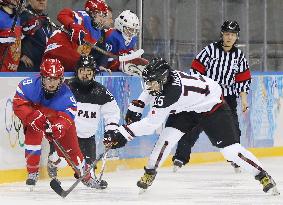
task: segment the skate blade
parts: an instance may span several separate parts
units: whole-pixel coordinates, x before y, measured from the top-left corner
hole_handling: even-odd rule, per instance
[[[28,191],[33,192],[35,189],[35,185],[27,185]]]
[[[173,166],[173,172],[176,173],[180,168],[181,167],[175,166]]]
[[[139,195],[140,195],[144,194],[147,190],[148,189],[139,188]]]
[[[237,174],[241,173],[241,171],[240,167],[236,167],[238,168],[234,168],[234,172]]]
[[[273,196],[277,196],[281,194],[280,193],[276,186],[272,188],[266,193],[273,195]]]

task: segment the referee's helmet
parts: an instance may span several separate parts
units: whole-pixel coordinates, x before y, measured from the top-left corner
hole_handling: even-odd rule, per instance
[[[233,21],[227,20],[222,24],[221,29],[221,33],[226,32],[238,33],[237,34],[239,37],[240,28],[239,23],[238,25],[237,21]]]

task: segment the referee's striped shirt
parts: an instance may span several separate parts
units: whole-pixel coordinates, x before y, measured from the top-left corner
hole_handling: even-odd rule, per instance
[[[191,67],[190,74],[201,74],[206,76],[212,79],[220,84],[222,88],[224,96],[232,95],[236,95],[238,96],[240,92],[248,92],[250,87],[251,80],[251,76],[248,63],[242,51],[234,46],[232,48],[229,52],[225,52],[222,47],[221,42],[212,43],[205,47],[203,49],[196,57],[193,61]]]

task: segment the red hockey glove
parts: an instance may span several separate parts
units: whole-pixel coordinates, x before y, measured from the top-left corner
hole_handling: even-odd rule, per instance
[[[86,35],[86,33],[83,26],[78,24],[72,24],[69,26],[71,30],[71,41],[78,44],[79,45],[85,44],[84,43],[84,39]]]
[[[47,123],[47,119],[45,115],[40,111],[39,110],[35,110],[32,114],[31,113],[27,119],[27,124],[29,124],[33,129],[34,130],[38,132],[44,131],[46,129]]]
[[[51,126],[51,127],[53,135],[54,138],[57,139],[58,139],[64,136],[65,134],[64,128],[62,124],[60,123],[58,123]]]
[[[65,134],[64,128],[62,124],[61,123],[57,123],[53,125],[51,125],[51,130],[50,128],[46,129],[45,134],[47,135],[45,135],[47,139],[47,140],[52,141],[54,140],[52,139],[56,139],[56,140],[64,136]]]

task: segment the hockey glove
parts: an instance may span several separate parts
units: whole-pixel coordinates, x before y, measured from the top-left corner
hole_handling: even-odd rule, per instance
[[[125,116],[125,120],[127,124],[130,124],[137,121],[140,121],[142,116],[142,113],[134,112],[128,109],[126,114]]]
[[[69,26],[71,30],[71,41],[79,45],[85,44],[84,43],[84,39],[86,35],[86,31],[85,33],[84,28],[82,25],[76,24],[72,24]]]
[[[56,123],[58,124],[51,125],[51,130],[50,128],[46,130],[46,137],[49,141],[53,141],[53,139],[57,139],[55,140],[59,139],[65,135],[64,129],[62,124],[60,123]]]
[[[116,149],[125,146],[127,142],[126,138],[117,130],[109,130],[104,133],[104,137],[103,142],[106,147],[111,147],[111,149]]]
[[[135,59],[128,61],[124,62],[126,63],[120,65],[120,70],[125,73],[132,76],[141,76],[144,69],[147,64],[149,63],[148,60],[147,60],[143,58],[135,58]]]
[[[27,124],[29,124],[32,128],[34,130],[38,132],[43,131],[44,131],[47,125],[47,119],[45,115],[40,111],[39,110],[35,110],[32,114],[31,113],[27,119]]]
[[[125,119],[125,120],[127,124],[130,124],[134,122],[142,120],[141,119],[142,115],[141,111],[142,112],[145,106],[145,103],[143,101],[139,100],[133,100],[131,103],[130,107],[132,107],[132,108],[133,109],[129,109],[128,110],[126,114]],[[134,109],[132,110],[136,110],[134,111],[131,110]]]

